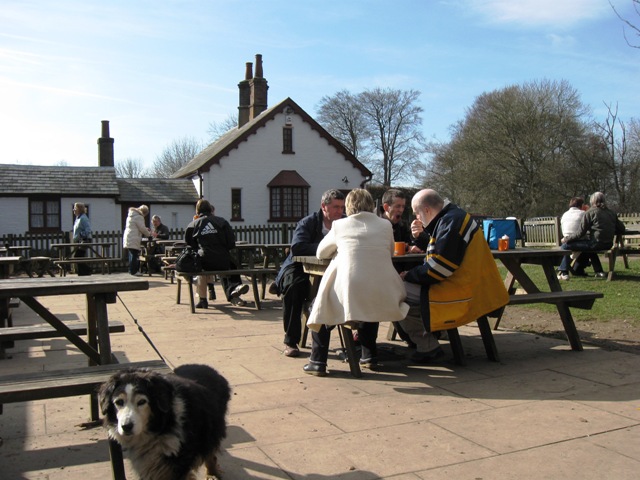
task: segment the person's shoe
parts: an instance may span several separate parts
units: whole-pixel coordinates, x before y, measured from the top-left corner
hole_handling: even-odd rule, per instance
[[[595,273],[594,277],[598,279],[606,279],[607,277],[607,275],[603,272],[599,272]]]
[[[570,279],[569,274],[565,272],[558,272],[557,278],[562,281],[569,281]]]
[[[438,363],[445,355],[444,351],[439,347],[429,352],[413,352],[408,358],[411,362],[419,364],[423,364]]]
[[[360,359],[359,364],[361,368],[365,368],[373,371],[377,370],[379,366],[377,360],[378,359],[372,358],[368,359]]]
[[[243,307],[247,306],[248,304],[245,300],[235,297],[237,298],[232,298],[228,301],[233,305]]]
[[[200,300],[195,306],[195,308],[203,309],[207,309],[208,307],[208,303],[206,299],[200,299]]]
[[[309,363],[304,365],[303,369],[305,373],[316,376],[323,377],[327,375],[326,369],[326,365],[315,363]]]
[[[208,296],[209,300],[216,300],[216,295],[213,286],[208,286],[208,290],[209,294]]]
[[[278,287],[277,286],[276,282],[272,282],[269,286],[268,290],[269,294],[274,295],[279,295]]]
[[[233,299],[238,297],[241,295],[246,294],[249,290],[249,285],[245,284],[243,285],[239,285],[234,288],[230,295],[230,299]]]
[[[287,357],[298,357],[300,354],[298,347],[294,346],[285,345],[285,350],[284,348],[283,354]]]
[[[573,276],[582,277],[588,277],[588,274],[583,270],[585,269],[575,270],[572,268],[570,268],[570,272]]]
[[[140,272],[135,272],[137,273],[132,274],[132,276],[140,277],[144,276],[144,274]]]

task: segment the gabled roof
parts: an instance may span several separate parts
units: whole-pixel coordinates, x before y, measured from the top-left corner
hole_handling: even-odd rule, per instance
[[[116,197],[119,192],[114,167],[85,167],[18,165],[0,165],[0,195],[7,196],[44,195],[48,194],[93,197]]]
[[[178,203],[195,204],[199,198],[196,188],[192,181],[187,179],[145,178],[118,178],[117,183],[119,190],[119,201],[124,202],[134,202],[143,201],[155,204],[166,203]]]
[[[199,173],[208,171],[212,165],[219,164],[221,159],[247,139],[288,106],[298,115],[324,138],[356,168],[365,176],[373,175],[364,165],[339,142],[333,137],[318,123],[290,98],[286,99],[266,110],[240,128],[233,128],[205,148],[188,163],[172,175],[173,178],[193,177]]]

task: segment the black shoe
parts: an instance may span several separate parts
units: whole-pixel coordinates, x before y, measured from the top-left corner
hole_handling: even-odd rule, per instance
[[[572,268],[569,269],[570,273],[574,276],[581,277],[587,277],[588,275],[584,270],[584,269],[575,270]]]
[[[274,282],[272,282],[269,286],[268,290],[269,294],[274,295],[279,295],[279,292],[277,284]]]
[[[326,366],[321,364],[314,363],[311,363],[304,365],[303,369],[305,373],[312,375],[317,376],[323,377],[327,375],[326,368]]]
[[[195,308],[203,309],[207,309],[208,307],[208,303],[206,299],[200,299],[200,300],[195,306]]]
[[[429,352],[413,352],[408,358],[412,363],[423,364],[438,363],[445,355],[444,351],[439,347]]]
[[[234,288],[230,295],[230,300],[238,297],[241,295],[246,294],[249,290],[249,285],[245,284],[246,285],[239,285]]]
[[[599,272],[595,273],[594,277],[598,279],[606,279],[607,277],[607,275],[603,272]]]
[[[209,294],[208,296],[209,300],[216,300],[216,295],[213,286],[210,286],[208,289]]]

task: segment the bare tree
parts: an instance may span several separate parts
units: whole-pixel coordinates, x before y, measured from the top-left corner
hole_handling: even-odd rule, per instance
[[[609,1],[610,6],[614,11],[620,20],[629,28],[633,31],[636,37],[640,37],[640,27],[632,23],[632,22],[621,16],[613,4]],[[628,45],[634,48],[640,48],[640,40],[638,40],[639,43],[635,44],[630,41],[627,37],[626,28],[625,30],[623,26],[623,34],[626,41]],[[640,0],[632,0],[633,8],[638,16],[640,17]]]
[[[219,122],[210,122],[207,130],[207,134],[209,134],[211,142],[214,142],[230,130],[238,128],[238,119],[236,115],[230,113],[225,119]]]
[[[376,88],[354,95],[342,90],[332,97],[323,97],[319,107],[319,120],[325,128],[374,173],[374,181],[388,187],[394,182],[405,180],[415,184],[415,171],[419,170],[421,158],[425,153],[425,141],[420,129],[422,108],[416,104],[421,93],[414,90],[406,91]]]
[[[631,211],[640,205],[640,147],[638,143],[638,122],[632,119],[629,126],[623,121],[618,118],[618,106],[613,107],[605,103],[608,113],[607,118],[603,122],[594,124],[600,137],[604,152],[604,161],[615,190],[615,197],[608,195],[611,201],[617,201],[617,208],[622,211]]]
[[[139,178],[147,176],[145,170],[142,159],[140,158],[132,158],[130,157],[123,160],[119,160],[115,162],[115,170],[117,178]]]
[[[168,178],[195,157],[203,148],[202,142],[195,138],[186,136],[169,144],[157,158],[150,170],[150,177]]]
[[[355,156],[365,164],[367,160],[366,148],[365,143],[368,136],[362,111],[357,95],[353,95],[345,89],[332,96],[324,96],[317,107],[317,119],[329,133],[340,142]]]

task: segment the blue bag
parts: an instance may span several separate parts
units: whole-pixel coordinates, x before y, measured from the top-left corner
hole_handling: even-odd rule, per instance
[[[483,222],[483,233],[491,249],[498,249],[498,239],[505,235],[509,236],[509,249],[515,248],[516,240],[520,240],[522,237],[517,220],[513,219],[485,219]]]

